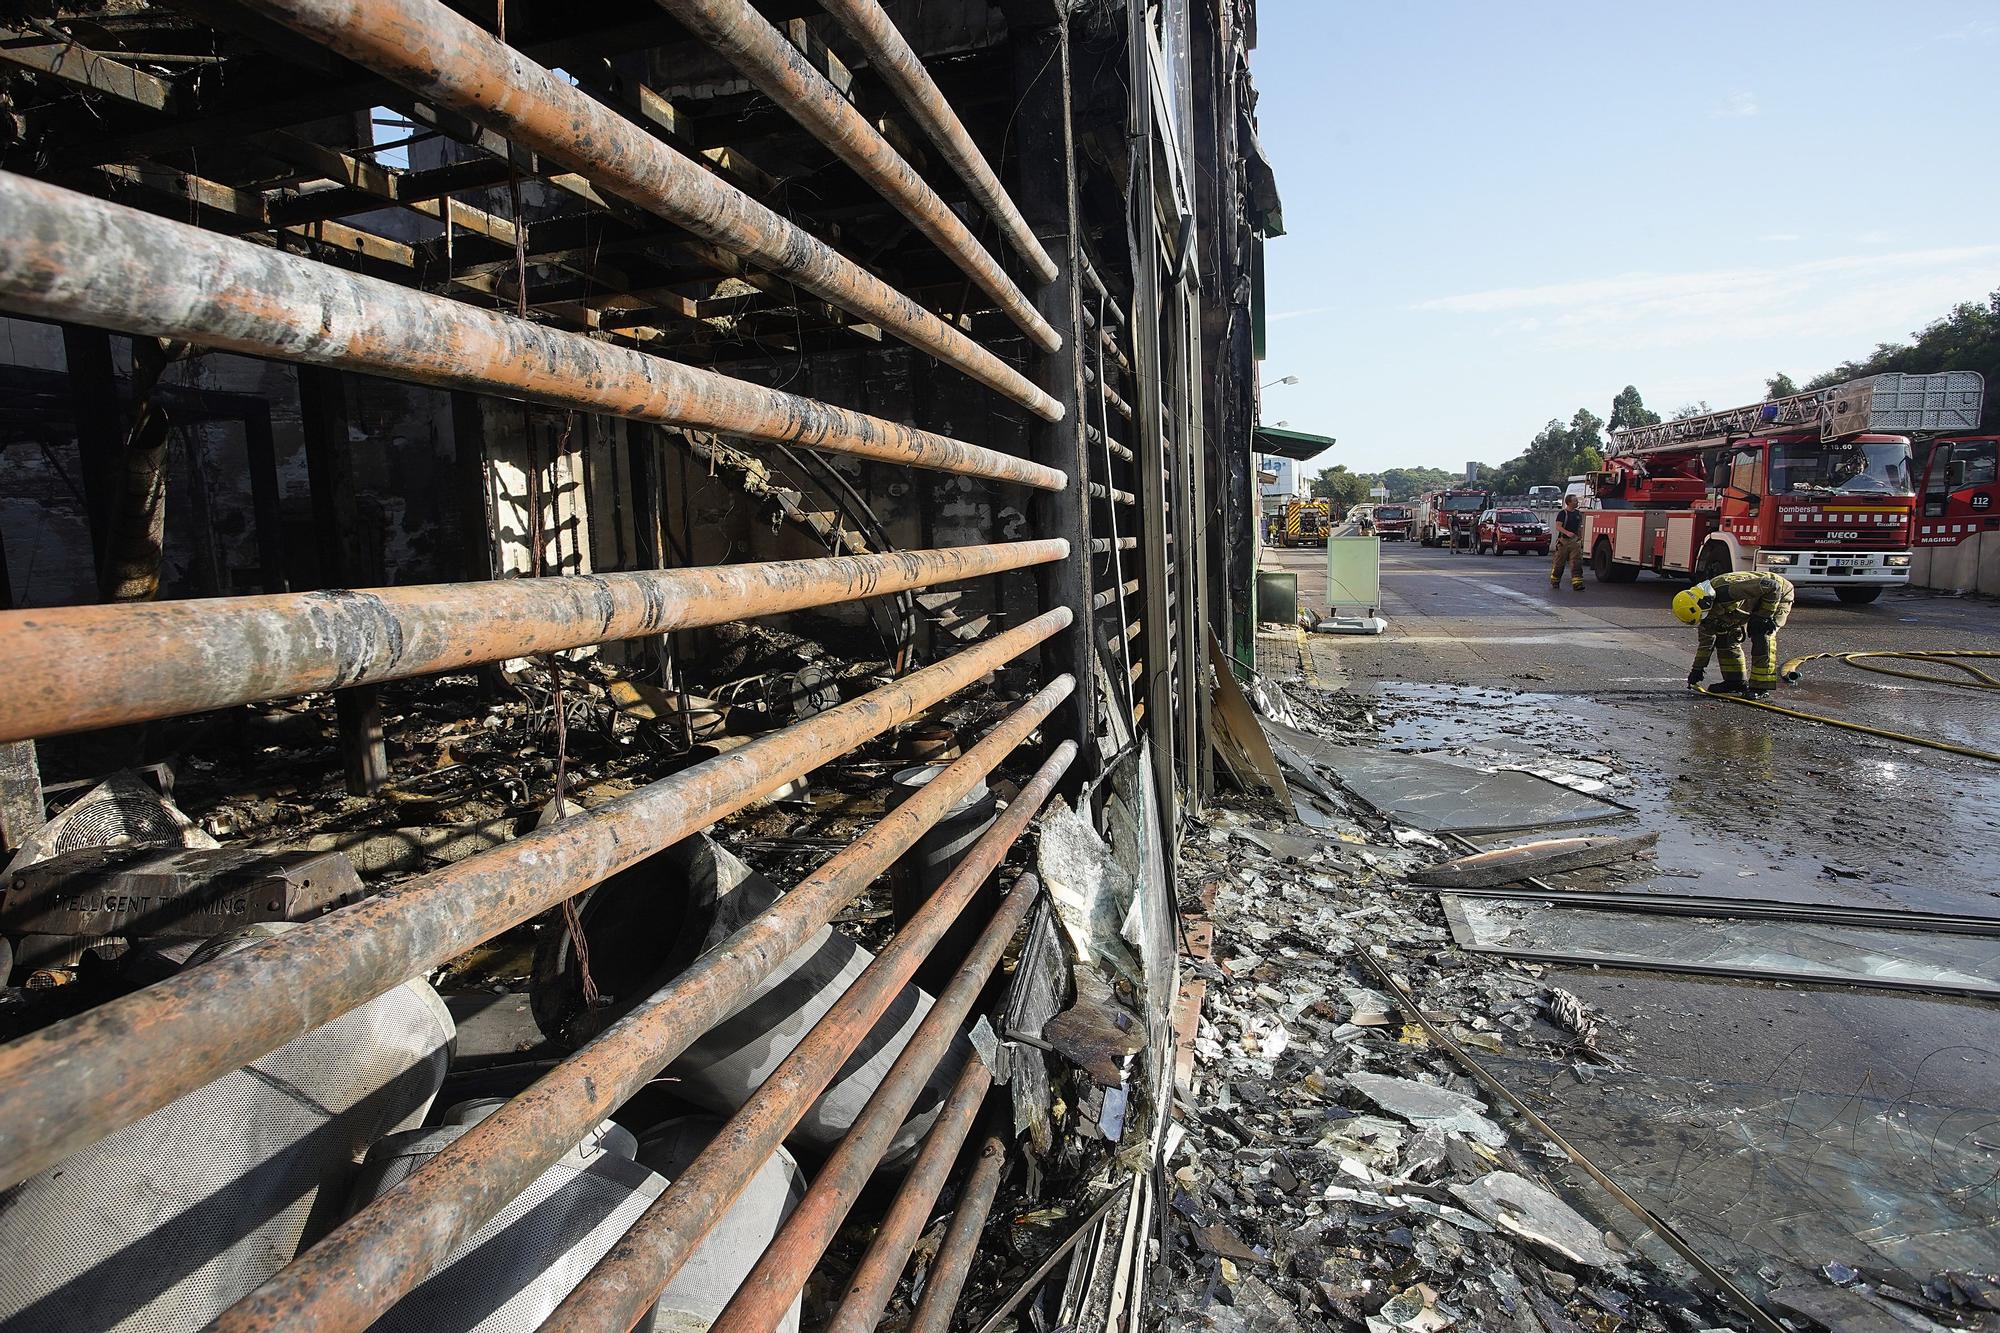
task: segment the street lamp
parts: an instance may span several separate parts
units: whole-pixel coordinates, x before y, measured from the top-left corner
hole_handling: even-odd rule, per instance
[[[1287,385],[1295,385],[1300,382],[1297,375],[1288,375],[1260,386],[1260,391],[1268,388]]]

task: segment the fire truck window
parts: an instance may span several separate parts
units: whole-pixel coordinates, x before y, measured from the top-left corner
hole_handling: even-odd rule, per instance
[[[1881,494],[1908,495],[1913,493],[1910,449],[1906,441],[1852,441],[1836,445],[1796,444],[1774,446],[1771,468],[1772,494]]]
[[[1755,494],[1759,492],[1757,471],[1758,455],[1753,451],[1744,450],[1734,454],[1730,470],[1730,485],[1735,489]],[[1782,494],[1785,488],[1780,482],[1781,468],[1774,463],[1773,470],[1773,491]]]
[[[1988,442],[1955,451],[1954,469],[1961,472],[1953,486],[1969,486],[1993,484],[2000,476],[2000,448],[1994,442]]]

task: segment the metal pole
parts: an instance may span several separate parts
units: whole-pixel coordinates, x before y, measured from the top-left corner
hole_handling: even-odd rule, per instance
[[[849,1283],[845,1296],[827,1325],[826,1333],[868,1333],[876,1327],[964,1142],[991,1085],[992,1074],[981,1061],[968,1061],[947,1099]]]
[[[658,0],[676,19],[729,60],[761,90],[880,193],[978,285],[1042,349],[1053,352],[1063,345],[1063,336],[1047,322],[941,198],[863,116],[770,22],[743,0]]]
[[[523,921],[911,718],[1069,625],[1070,609],[1060,608],[836,708],[511,842],[0,1047],[0,1188],[16,1183],[122,1126]]]
[[[542,1326],[547,1333],[630,1329],[676,1275],[755,1169],[782,1141],[787,1128],[812,1100],[789,1087],[805,1069],[796,1072],[780,1068],[731,1122],[717,1142],[726,1147],[706,1153],[659,1197]],[[1039,887],[1031,881],[1018,885],[944,995],[935,1003],[815,1183],[828,1182],[819,1194],[822,1208],[838,1190],[850,1203],[896,1129],[878,1130],[892,1108],[898,1123],[950,1043],[977,994],[977,983],[963,984],[976,961],[989,973]],[[987,830],[918,917],[950,898],[965,900],[991,874],[1035,817],[1078,751],[1074,741],[1063,741],[1000,819]],[[775,1263],[790,1265],[805,1252],[807,1270],[824,1249],[824,1242],[798,1238],[789,1256],[780,1250],[786,1231],[758,1261],[764,1273]],[[797,1061],[808,1045],[832,1041],[824,1019],[786,1062]],[[776,1323],[753,1314],[735,1328],[768,1329]],[[755,1272],[739,1289],[739,1296],[758,1281]],[[799,1286],[787,1280],[786,1306]],[[918,960],[915,949],[904,955],[912,969]],[[826,1054],[831,1065],[845,1056]]]
[[[457,302],[218,235],[13,174],[0,172],[0,309],[308,364],[332,365],[405,381],[514,398],[660,424],[685,426],[1056,490],[1068,484],[1064,473],[995,451]]]
[[[816,1175],[806,1196],[788,1218],[714,1324],[710,1333],[759,1333],[776,1325],[821,1259],[856,1198],[869,1181],[945,1049],[965,1019],[1040,891],[1039,880],[1025,874],[1017,883],[849,1131]],[[951,908],[952,917],[986,876],[982,874],[959,887],[960,902]]]
[[[0,612],[0,640],[9,644],[9,662],[0,675],[0,742],[84,731],[292,695],[405,678],[503,660],[842,602],[978,577],[1062,559],[1069,543],[1054,539],[961,548],[587,576]]]
[[[955,1212],[943,1238],[920,1301],[908,1328],[908,1333],[947,1333],[977,1252],[978,1245],[1007,1166],[1007,1142],[997,1128],[986,1137],[962,1191]]]
[[[917,55],[876,0],[820,0],[824,7],[849,33],[866,54],[870,68],[883,79],[992,218],[998,223],[1007,239],[1042,284],[1056,279],[1059,269],[1037,238]]]
[[[946,784],[936,798],[914,797],[784,897],[779,904],[702,958],[390,1193],[378,1199],[216,1322],[218,1333],[309,1327],[320,1333],[365,1329],[448,1256],[460,1241],[501,1209],[593,1125],[605,1117],[746,996],[756,981],[791,955],[1042,720],[1067,687],[1059,681],[1019,710],[931,785]],[[711,1162],[726,1158],[741,1168],[701,1229],[705,1233],[832,1078],[909,978],[884,951],[780,1065],[704,1152],[673,1183],[686,1191]],[[762,1126],[757,1109],[767,1108],[783,1122],[763,1150],[748,1156],[746,1118]],[[796,1093],[778,1116],[779,1089]]]
[[[435,0],[246,0],[248,7],[337,52],[438,107],[451,109],[586,177],[593,183],[846,309],[863,316],[1044,417],[1060,416],[1061,406],[998,357],[905,295],[569,83]]]

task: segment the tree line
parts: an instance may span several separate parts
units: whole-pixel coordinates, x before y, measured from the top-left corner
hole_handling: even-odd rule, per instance
[[[1766,401],[1881,373],[1934,373],[1947,370],[1981,371],[1989,385],[1982,429],[2000,431],[2000,288],[1981,301],[1962,302],[1902,343],[1881,343],[1866,357],[1845,362],[1800,384],[1781,371],[1766,380]],[[1553,417],[1517,456],[1500,465],[1477,464],[1475,485],[1501,494],[1519,495],[1536,485],[1563,485],[1568,477],[1600,468],[1608,431],[1660,423],[1661,415],[1646,406],[1637,387],[1628,384],[1613,398],[1607,420],[1580,406],[1566,421]],[[1386,469],[1378,473],[1353,473],[1343,464],[1320,471],[1309,483],[1310,494],[1347,506],[1366,501],[1373,486],[1383,485],[1392,500],[1409,500],[1426,491],[1464,484],[1463,473],[1428,467]],[[1670,414],[1677,419],[1710,411],[1708,402],[1683,404]]]

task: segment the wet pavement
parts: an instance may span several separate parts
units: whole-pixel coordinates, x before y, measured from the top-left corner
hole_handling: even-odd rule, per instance
[[[1560,886],[2000,917],[2000,788],[1992,765],[1691,695],[1683,684],[1694,636],[1666,611],[1675,584],[1655,580],[1550,591],[1544,561],[1385,547],[1381,637],[1265,634],[1259,667],[1337,694],[1351,739],[1491,767],[1517,766],[1560,777],[1631,807],[1632,817],[1603,831],[1659,833],[1656,859],[1623,874],[1563,877]],[[1941,1268],[1993,1268],[2000,1251],[2000,1009],[1989,1002],[1917,994],[1549,964],[1541,976],[1601,1011],[1621,1068],[1605,1072],[1512,1049],[1480,1059],[1613,1176],[1746,1286],[1761,1293],[1844,1263],[1914,1284]],[[1917,648],[2000,649],[2000,605],[1907,591],[1858,608],[1806,591],[1782,637],[1783,654]],[[1776,701],[1808,711],[2000,751],[2000,700],[1989,693],[1908,682],[1821,661]],[[1267,551],[1266,566],[1297,570],[1302,606],[1325,611],[1322,554]]]

